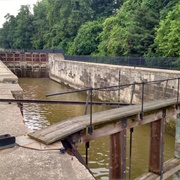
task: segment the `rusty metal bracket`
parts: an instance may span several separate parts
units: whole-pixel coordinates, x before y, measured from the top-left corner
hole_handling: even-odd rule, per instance
[[[127,126],[127,120],[126,119],[122,119],[122,127],[124,130]]]
[[[61,141],[63,145],[63,146],[68,153],[69,155],[73,155],[74,156],[78,159],[80,163],[86,167],[89,172],[93,175],[93,174],[89,168],[88,167],[86,163],[81,155],[77,149],[74,142],[73,141],[71,137],[69,137],[63,140],[61,140]]]

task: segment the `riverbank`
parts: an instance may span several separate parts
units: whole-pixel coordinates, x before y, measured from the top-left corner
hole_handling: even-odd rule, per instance
[[[0,102],[0,135],[9,134],[16,138],[16,143],[14,147],[2,149],[4,147],[1,147],[0,154],[0,179],[13,180],[32,180],[36,179],[41,180],[68,179],[79,180],[94,179],[87,169],[74,157],[70,156],[66,154],[60,154],[59,148],[63,146],[59,142],[49,146],[43,144],[35,141],[26,136],[28,132],[28,130],[25,126],[21,112],[20,107],[17,106],[17,104],[5,103]],[[13,98],[22,98],[23,94],[23,90],[18,84],[18,79],[0,60],[0,99]]]

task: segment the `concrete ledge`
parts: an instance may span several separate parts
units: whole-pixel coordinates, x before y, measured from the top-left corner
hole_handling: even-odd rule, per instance
[[[24,124],[22,115],[20,109],[17,104],[0,102],[0,135],[9,134],[16,137],[16,146],[11,148],[0,150],[0,180],[67,180],[94,180],[94,178],[84,166],[74,157],[70,156],[67,154],[60,154],[59,148],[63,146],[59,142],[50,146],[48,146],[33,140],[26,136],[25,136],[28,132],[28,131]],[[6,67],[1,61],[0,64],[0,98],[3,99],[19,99],[23,98],[23,91],[20,86],[16,84],[18,80],[16,76],[10,71]],[[13,78],[11,80],[5,81],[11,77]]]
[[[18,81],[18,80],[17,76],[12,73],[0,60],[0,83],[14,83],[12,84],[16,83],[17,85]]]
[[[22,148],[13,148],[14,150],[10,152],[6,153],[1,153],[0,157],[0,161],[5,163],[1,163],[0,168],[0,179],[9,180],[13,180],[11,179],[18,180],[66,180],[64,179],[71,180],[92,180],[94,179],[89,173],[85,167],[81,165],[80,164],[77,159],[70,156],[66,154],[60,154],[59,151],[50,150],[48,151],[39,151],[30,149]]]

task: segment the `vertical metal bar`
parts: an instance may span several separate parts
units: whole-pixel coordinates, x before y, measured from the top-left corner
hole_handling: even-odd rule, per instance
[[[130,128],[130,146],[129,159],[129,180],[131,180],[131,168],[132,154],[132,134],[134,129],[132,128]]]
[[[90,89],[88,92],[88,95],[86,99],[86,103],[84,113],[85,116],[87,114],[88,106],[89,103],[88,103],[90,99]]]
[[[92,88],[90,88],[90,123],[88,129],[88,133],[91,135],[93,133],[92,120]]]
[[[179,99],[179,86],[180,82],[179,84],[179,79],[178,77],[178,81],[177,94],[177,98],[176,109],[178,109]]]
[[[121,71],[119,69],[119,79],[118,83],[119,87],[118,92],[118,102],[120,102],[120,86],[121,82],[120,81]],[[120,105],[117,106],[120,107]]]
[[[34,64],[33,53],[31,53],[31,61],[32,65],[31,63],[32,68],[32,72],[34,72]]]
[[[7,62],[7,53],[5,53],[5,54],[6,64]]]
[[[135,90],[135,81],[132,86],[132,91],[131,95],[130,104],[132,104],[133,100],[133,98]]]
[[[85,143],[86,153],[86,164],[88,167],[88,151],[90,143],[88,142]]]
[[[166,84],[164,92],[164,98],[166,98],[167,87],[168,83],[168,78],[166,81]]]
[[[89,89],[88,94],[88,95],[86,99],[86,104],[84,114],[85,116],[87,113],[88,108],[88,104],[90,97],[91,93]],[[87,142],[85,143],[86,155],[86,164],[88,167],[88,151],[90,144],[91,143]]]
[[[142,84],[142,88],[141,101],[141,108],[140,119],[143,120],[143,115],[144,101],[144,87],[145,83],[143,81]]]
[[[13,60],[14,68],[14,72],[16,72],[16,68],[14,67],[16,66],[15,62],[16,64],[15,59],[15,53],[13,53]]]
[[[178,113],[177,116],[176,128],[175,141],[175,150],[174,155],[176,158],[180,158],[180,113]],[[179,180],[180,178],[180,171],[176,172],[173,176],[173,180]]]

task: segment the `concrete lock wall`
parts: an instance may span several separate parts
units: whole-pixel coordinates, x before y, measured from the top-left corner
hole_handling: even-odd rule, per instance
[[[115,86],[119,84],[127,84],[135,82],[140,82],[153,81],[171,78],[176,78],[180,76],[180,72],[178,71],[167,70],[155,69],[144,68],[124,66],[120,66],[104,64],[90,63],[73,61],[65,60],[62,54],[48,54],[49,64],[49,74],[50,78],[58,82],[62,82],[72,87],[77,88],[82,88],[91,87],[96,88],[108,86]],[[169,80],[168,82],[164,81],[156,84],[145,85],[144,94],[145,101],[157,99],[164,97],[172,97],[177,95],[177,90],[178,80]],[[130,102],[133,89],[133,86],[127,86],[129,87],[124,87],[118,90],[118,88],[114,89],[109,89],[106,91],[95,91],[92,93],[102,100],[106,100],[117,101],[119,98],[121,102]],[[142,85],[135,85],[135,88],[133,98],[133,103],[137,103],[141,102],[141,93]]]

